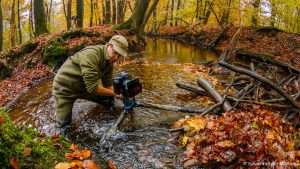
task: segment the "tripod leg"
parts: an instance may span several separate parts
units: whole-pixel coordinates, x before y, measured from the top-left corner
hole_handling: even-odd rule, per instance
[[[110,127],[110,130],[108,132],[104,133],[103,137],[101,138],[100,143],[102,144],[106,141],[104,140],[112,136],[119,128],[122,124],[124,120],[127,116],[128,115],[128,111],[126,110],[124,110],[119,117],[117,121],[111,129]]]

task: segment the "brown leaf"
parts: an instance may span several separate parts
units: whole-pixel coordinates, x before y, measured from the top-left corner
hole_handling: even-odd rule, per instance
[[[23,152],[25,156],[27,156],[31,154],[32,149],[30,148],[26,148],[28,147],[24,148],[24,151]]]
[[[39,132],[38,137],[45,137],[46,135],[46,133],[40,133]]]
[[[4,123],[5,123],[5,118],[4,117],[0,115],[0,125]]]
[[[71,164],[70,163],[62,162],[63,163],[58,163],[55,167],[55,169],[70,169],[71,168]]]
[[[13,169],[20,169],[20,167],[18,162],[15,158],[14,156],[11,160],[10,158],[10,164]]]
[[[100,167],[99,167],[91,160],[84,160],[83,163],[83,168],[86,169],[100,169]]]
[[[113,163],[112,161],[109,161],[108,164],[109,169],[117,169],[117,168]]]

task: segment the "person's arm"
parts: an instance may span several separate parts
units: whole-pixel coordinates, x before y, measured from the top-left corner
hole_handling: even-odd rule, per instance
[[[97,93],[98,95],[107,96],[113,96],[117,98],[117,99],[121,99],[122,98],[122,94],[116,94],[114,91],[114,90],[113,86],[108,87],[106,88],[100,85],[99,85]]]

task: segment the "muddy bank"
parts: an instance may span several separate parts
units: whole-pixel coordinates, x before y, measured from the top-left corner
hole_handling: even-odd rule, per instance
[[[45,34],[33,39],[30,41],[6,50],[0,53],[0,64],[3,68],[0,74],[0,107],[2,107],[18,95],[19,95],[21,91],[35,83],[37,80],[54,75],[55,70],[57,70],[67,57],[87,46],[99,44],[105,44],[113,35],[118,34],[126,36],[129,42],[130,51],[137,51],[143,48],[141,44],[136,42],[134,38],[129,35],[127,31],[123,30],[117,31],[113,31],[113,26],[98,26],[96,27],[87,28],[80,30],[66,31],[56,34]]]
[[[300,34],[287,33],[277,29],[259,28],[243,27],[242,29],[241,36],[236,44],[236,48],[245,48],[249,50],[274,56],[275,59],[281,61],[299,69],[300,67],[300,58],[298,57],[300,54]],[[157,34],[153,34],[149,33],[147,35],[151,37],[158,37],[169,38],[174,39],[186,44],[191,44],[200,47],[208,48],[215,40],[222,31],[221,27],[214,27],[210,26],[200,27],[194,26],[196,27],[162,27],[158,30]],[[221,53],[228,45],[233,36],[239,28],[237,27],[230,27],[222,40],[215,48]]]

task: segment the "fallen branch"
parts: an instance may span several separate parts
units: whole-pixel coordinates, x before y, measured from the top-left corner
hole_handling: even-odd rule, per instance
[[[238,49],[236,52],[236,56],[238,57],[239,55],[242,59],[242,57],[246,57],[248,59],[255,59],[255,60],[271,64],[273,64],[282,68],[289,70],[291,72],[295,73],[299,75],[300,74],[300,70],[297,69],[285,63],[278,61],[274,59],[274,56],[269,55],[255,52],[244,49]]]
[[[247,75],[253,78],[254,79],[259,81],[265,84],[266,84],[276,91],[289,101],[292,105],[298,109],[300,109],[300,105],[294,100],[285,92],[279,87],[271,82],[270,80],[266,79],[266,78],[252,72],[248,70],[234,66],[225,62],[220,61],[220,62],[217,63],[222,66],[235,72]]]
[[[202,116],[203,116],[207,114],[211,111],[218,107],[222,106],[224,103],[226,99],[227,95],[224,95],[224,96],[221,102],[218,103],[210,107],[204,112],[199,115]]]
[[[208,81],[202,78],[201,78],[197,79],[197,81],[198,85],[204,89],[205,90],[206,90],[210,97],[217,103],[222,102],[222,98],[220,94],[212,87]],[[223,105],[223,110],[227,111],[226,112],[230,110],[231,108],[230,104],[226,101],[225,101]]]
[[[176,86],[182,89],[184,89],[195,93],[199,95],[203,95],[206,96],[208,95],[206,91],[203,89],[199,87],[195,86],[185,83],[180,82],[176,82]]]

